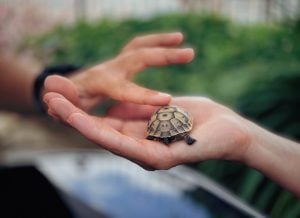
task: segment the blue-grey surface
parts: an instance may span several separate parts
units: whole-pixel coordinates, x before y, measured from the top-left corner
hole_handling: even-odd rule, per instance
[[[90,179],[83,178],[75,181],[72,188],[76,196],[92,205],[98,209],[111,216],[117,218],[134,218],[132,217],[147,218],[207,218],[211,216],[205,209],[201,207],[182,195],[175,195],[162,192],[155,192],[134,184],[125,174],[111,172],[104,175],[97,175]]]
[[[146,171],[137,165],[125,159],[110,155],[90,154],[75,155],[70,153],[56,156],[50,155],[36,158],[36,162],[42,172],[59,188],[82,201],[95,210],[114,218],[149,218],[207,218],[211,217],[209,211],[183,194],[184,193],[194,188],[194,187],[169,173],[166,171]]]
[[[92,150],[79,150],[71,152],[70,151],[62,152],[48,152],[36,154],[23,155],[23,159],[26,155],[31,164],[33,164],[56,186],[64,193],[68,196],[76,197],[80,200],[85,202],[89,208],[102,214],[108,214],[114,217],[154,217],[188,217],[208,217],[224,215],[224,217],[233,217],[232,213],[237,217],[266,217],[259,213],[222,187],[202,174],[186,167],[182,166],[178,166],[166,171],[156,171],[150,172],[125,159],[110,154]],[[185,193],[194,193],[197,190],[195,197],[203,202],[195,204],[192,200],[182,194]],[[199,189],[202,193],[197,193]]]

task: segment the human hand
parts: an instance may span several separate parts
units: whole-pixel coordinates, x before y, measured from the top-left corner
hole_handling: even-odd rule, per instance
[[[164,34],[156,34],[137,37],[127,44],[116,58],[77,73],[67,78],[59,76],[49,76],[45,82],[45,93],[52,92],[59,93],[65,97],[74,104],[83,110],[87,111],[108,97],[110,97],[116,100],[130,102],[139,104],[160,105],[167,105],[171,99],[169,95],[161,93],[141,87],[131,82],[132,77],[146,68],[152,66],[163,66],[171,64],[182,64],[190,62],[194,56],[194,51],[189,48],[174,48],[182,43],[184,36],[180,33],[166,33]]]
[[[179,106],[190,112],[194,119],[194,126],[190,136],[198,140],[193,145],[189,146],[183,140],[173,143],[168,146],[156,141],[152,141],[145,139],[147,135],[146,130],[148,120],[157,107],[122,103],[113,107],[105,118],[94,117],[87,114],[75,106],[61,95],[54,93],[48,93],[45,97],[45,101],[48,105],[51,113],[68,123],[89,139],[104,148],[116,154],[124,157],[137,163],[147,169],[167,169],[182,163],[196,162],[213,159],[240,160],[247,149],[249,143],[247,122],[231,110],[223,106],[208,99],[199,97],[190,97],[174,98],[170,104]]]
[[[146,130],[149,118],[158,107],[149,107],[131,104],[123,104],[117,105],[110,109],[108,116],[123,120],[121,132],[142,142],[143,146],[140,150],[147,154],[147,158],[139,160],[147,165],[159,169],[167,169],[176,165],[185,163],[196,162],[214,159],[233,160],[241,161],[245,159],[245,154],[250,144],[250,131],[251,125],[249,121],[243,118],[230,109],[207,98],[201,97],[179,97],[173,98],[170,104],[178,106],[189,112],[193,118],[193,128],[190,134],[193,138],[197,140],[193,145],[187,145],[184,140],[179,141],[166,146],[160,142],[151,143],[144,140],[147,135]]]
[[[200,97],[182,97],[172,99],[171,104],[179,106],[191,113],[194,118],[194,126],[190,136],[198,140],[192,145],[187,145],[184,140],[173,143],[167,146],[159,142],[145,141],[147,121],[155,109],[153,107],[128,104],[122,104],[111,109],[109,116],[125,120],[119,123],[118,129],[121,133],[133,138],[135,143],[127,144],[131,146],[131,150],[127,150],[127,145],[119,147],[118,154],[132,160],[147,169],[168,169],[179,164],[217,159],[238,161],[258,170],[299,197],[300,195],[300,189],[299,185],[300,175],[298,167],[299,163],[300,151],[299,143],[279,136],[240,116],[236,113],[228,108],[209,99]],[[97,136],[94,140],[97,144]]]

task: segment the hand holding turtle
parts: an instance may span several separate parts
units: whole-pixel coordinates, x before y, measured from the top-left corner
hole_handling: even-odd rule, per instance
[[[123,122],[121,131],[141,142],[140,146],[136,145],[135,159],[147,166],[151,166],[156,169],[166,169],[183,163],[196,162],[214,159],[231,160],[241,162],[260,171],[299,197],[300,195],[300,172],[298,168],[300,164],[300,144],[272,133],[267,130],[260,127],[254,123],[240,116],[230,109],[209,99],[200,97],[182,97],[172,99],[171,104],[183,108],[193,116],[194,120],[192,129],[190,135],[197,140],[193,145],[188,145],[183,140],[175,142],[167,146],[159,142],[153,143],[142,140],[145,135],[146,122],[150,117],[155,109],[143,106],[124,104],[111,109],[110,115],[122,119],[145,119],[144,123],[140,121]]]
[[[232,110],[207,98],[201,97],[181,97],[177,98],[173,98],[170,104],[184,109],[190,114],[193,119],[193,124],[192,131],[188,126],[187,131],[191,137],[195,139],[191,145],[187,145],[189,141],[183,140],[173,142],[167,146],[163,144],[164,142],[163,138],[159,142],[151,143],[151,141],[144,141],[148,134],[146,131],[148,122],[151,116],[158,107],[149,107],[130,104],[121,104],[114,107],[109,111],[108,116],[122,120],[122,133],[139,140],[143,141],[143,147],[138,149],[142,152],[148,153],[148,158],[144,160],[149,166],[155,158],[153,167],[160,169],[167,169],[179,164],[192,162],[196,162],[213,159],[237,160],[241,160],[250,143],[250,138],[248,130],[248,121],[241,117]],[[138,124],[141,126],[134,126]]]
[[[86,111],[98,104],[102,102],[105,98],[110,97],[117,100],[131,102],[139,104],[162,105],[168,104],[171,99],[169,95],[161,93],[141,87],[131,82],[132,77],[137,73],[143,71],[146,67],[153,66],[162,66],[172,64],[181,64],[189,62],[193,59],[194,53],[192,49],[174,48],[183,42],[183,35],[180,33],[166,33],[164,34],[156,34],[137,37],[128,43],[116,58],[77,73],[67,78],[59,76],[49,76],[45,82],[45,93],[50,92],[60,93],[78,107]]]
[[[45,96],[45,100],[52,112],[61,119],[68,123],[89,139],[110,151],[138,163],[147,168],[151,167],[155,169],[167,169],[182,163],[194,162],[212,159],[227,159],[236,160],[241,158],[249,143],[246,125],[239,116],[229,109],[210,100],[205,98],[176,98],[172,100],[171,104],[179,106],[187,110],[194,118],[194,125],[190,135],[197,140],[193,145],[187,145],[185,141],[177,141],[167,146],[161,142],[155,141],[147,140],[147,123],[153,113],[158,107],[151,106],[122,103],[113,107],[109,112],[107,117],[101,118],[89,115],[75,106],[61,95],[54,93],[49,93]]]
[[[106,118],[102,118],[91,116],[86,113],[75,106],[61,95],[54,93],[50,93],[45,96],[45,100],[53,112],[62,119],[67,122],[86,137],[102,147],[116,154],[124,157],[138,164],[147,169],[168,169],[179,164],[203,161],[213,159],[218,159],[239,161],[259,170],[298,196],[300,196],[300,187],[297,182],[300,181],[300,172],[297,167],[300,163],[300,147],[298,143],[289,140],[276,135],[243,118],[228,108],[206,98],[198,97],[190,97],[174,98],[171,102],[171,104],[184,108],[194,117],[194,124],[190,135],[197,140],[193,145],[187,145],[185,141],[177,141],[167,146],[159,141],[146,140],[147,134],[146,130],[149,119],[157,108],[153,106],[139,105],[123,103],[113,107]]]

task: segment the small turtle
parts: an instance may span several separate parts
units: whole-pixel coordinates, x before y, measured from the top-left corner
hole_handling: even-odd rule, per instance
[[[172,142],[179,140],[184,139],[188,145],[193,144],[196,140],[189,136],[189,132],[192,130],[193,122],[191,115],[189,113],[178,107],[169,105],[170,106],[164,106],[158,109],[152,116],[149,122],[148,121],[147,132],[148,134],[147,139],[152,140],[162,141],[163,143],[167,145]]]

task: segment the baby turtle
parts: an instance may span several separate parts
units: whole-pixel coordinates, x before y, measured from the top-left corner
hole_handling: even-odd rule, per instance
[[[177,106],[173,106],[169,105],[170,106],[164,106],[158,109],[152,116],[148,123],[147,132],[148,134],[147,139],[152,140],[162,141],[163,143],[167,145],[172,142],[184,139],[188,145],[192,145],[196,140],[189,136],[189,133],[192,129],[193,124],[193,120],[190,114]]]

